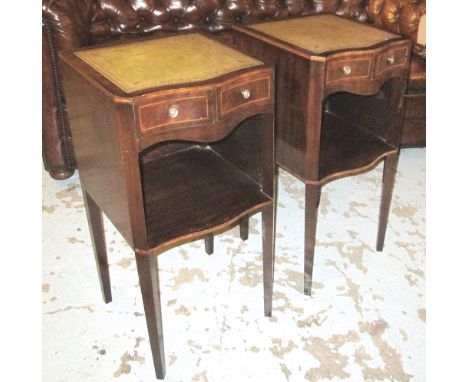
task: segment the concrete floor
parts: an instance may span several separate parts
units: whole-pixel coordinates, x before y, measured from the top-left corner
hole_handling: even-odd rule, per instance
[[[237,228],[215,237],[215,254],[206,256],[202,240],[175,248],[159,256],[167,372],[166,381],[236,382],[251,381],[283,382],[288,381],[425,381],[425,149],[408,149],[402,151],[384,252],[375,251],[382,165],[365,174],[332,182],[323,189],[319,217],[312,297],[303,296],[303,251],[304,185],[288,174],[280,171],[279,188],[273,318],[263,318],[260,214],[255,215],[250,224],[250,238],[246,243],[240,239]],[[154,381],[155,377],[133,253],[111,224],[106,221],[113,301],[106,305],[101,298],[78,176],[65,181],[55,181],[43,172],[43,375],[44,382],[127,381]]]

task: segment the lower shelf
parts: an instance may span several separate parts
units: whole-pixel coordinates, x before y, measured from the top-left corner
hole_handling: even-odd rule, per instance
[[[360,173],[370,168],[380,160],[391,153],[397,152],[396,148],[388,144],[378,137],[371,133],[354,125],[349,124],[344,120],[332,114],[324,113],[322,130],[321,134],[320,155],[319,178],[320,184],[324,184],[335,179]]]
[[[142,164],[143,190],[149,249],[156,248],[169,243],[193,239],[215,230],[232,221],[243,214],[256,212],[272,202],[271,198],[262,192],[259,185],[246,175],[211,149],[198,146],[193,147]]]

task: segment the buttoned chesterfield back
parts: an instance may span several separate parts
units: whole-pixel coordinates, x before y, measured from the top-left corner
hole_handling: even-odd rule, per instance
[[[415,41],[420,17],[425,14],[425,0],[43,0],[42,6],[43,16],[42,50],[43,70],[43,159],[46,170],[56,179],[66,179],[72,175],[76,167],[72,140],[68,123],[66,106],[57,61],[57,53],[62,50],[88,46],[115,39],[123,39],[150,34],[200,29],[216,33],[228,29],[234,24],[243,24],[263,20],[270,20],[322,13],[334,13],[352,19],[373,24],[387,30],[404,34]],[[414,56],[410,77],[409,92],[415,90],[425,96],[425,60]],[[410,115],[410,119],[417,120],[420,115]],[[412,114],[419,114],[414,109]]]

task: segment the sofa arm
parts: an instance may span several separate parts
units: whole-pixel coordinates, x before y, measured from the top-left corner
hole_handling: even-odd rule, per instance
[[[426,58],[426,15],[423,15],[420,20],[417,36],[416,44],[413,45],[413,53],[424,59]]]
[[[62,99],[56,65],[54,51],[50,49],[51,44],[48,38],[48,34],[43,29],[42,38],[42,150],[44,167],[54,179],[65,179],[69,177],[73,174],[75,166],[75,162],[70,142],[70,136],[68,127],[65,123],[65,115],[63,111]]]
[[[43,24],[48,29],[47,33],[49,33],[52,38],[56,51],[75,48],[90,44],[90,31],[92,20],[92,14],[94,3],[92,0],[43,0],[42,5],[42,12]]]
[[[399,33],[410,38],[415,44],[417,41],[418,30],[421,17],[426,14],[426,0],[420,0],[405,1],[397,0],[369,0],[369,1],[366,7],[370,22],[381,28],[392,32]]]
[[[42,86],[43,90],[42,101],[42,125],[43,159],[45,169],[56,179],[65,179],[72,175],[76,166],[69,128],[66,115],[60,75],[57,63],[57,51],[75,48],[89,44],[91,19],[92,2],[87,0],[76,1],[72,0],[43,0],[42,7]]]
[[[425,45],[417,44],[413,44],[413,46],[412,53],[422,58],[422,59],[426,59],[426,47]]]

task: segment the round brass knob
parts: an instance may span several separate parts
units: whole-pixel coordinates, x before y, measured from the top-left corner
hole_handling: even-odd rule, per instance
[[[170,118],[176,118],[179,114],[179,110],[177,106],[174,105],[170,107],[168,113]]]
[[[392,57],[387,57],[386,60],[388,64],[394,64],[395,60],[394,56],[390,56]]]
[[[344,74],[347,75],[349,75],[351,72],[352,71],[350,66],[346,65],[342,68]]]
[[[244,99],[249,99],[251,95],[251,93],[249,89],[245,89],[241,91],[241,93]]]

